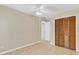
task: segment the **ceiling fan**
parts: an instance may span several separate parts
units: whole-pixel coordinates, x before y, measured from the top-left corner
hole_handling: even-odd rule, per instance
[[[48,9],[46,9],[46,6],[42,4],[33,4],[35,5],[30,5],[29,7],[29,4],[27,8],[26,6],[27,10],[29,10],[30,14],[32,11],[32,15],[37,16],[44,18],[49,18],[47,17],[48,13]]]
[[[44,9],[44,5],[40,4],[36,6],[36,14],[37,16],[41,16],[43,13],[42,9],[43,10]]]

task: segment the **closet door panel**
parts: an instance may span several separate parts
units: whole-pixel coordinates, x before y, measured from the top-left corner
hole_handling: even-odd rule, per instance
[[[64,47],[64,40],[63,27],[63,19],[59,19],[55,20],[55,45],[59,46]]]
[[[75,50],[76,48],[76,17],[74,16],[72,17],[70,17],[69,20],[69,48]]]
[[[63,23],[63,27],[64,31],[63,29],[64,33],[64,47],[69,48],[69,27],[68,18],[64,18]]]
[[[64,18],[60,19],[59,24],[60,22],[59,29],[60,29],[59,34],[59,46],[64,47],[64,38],[63,27],[63,19]]]
[[[60,32],[59,26],[60,24],[58,19],[56,20],[55,21],[55,45],[59,46],[59,30]]]

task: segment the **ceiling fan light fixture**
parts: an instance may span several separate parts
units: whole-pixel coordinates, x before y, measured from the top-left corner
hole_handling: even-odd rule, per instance
[[[37,12],[36,14],[39,16],[43,14],[42,13],[38,11]]]
[[[41,4],[40,9],[44,9],[44,5],[42,5]]]

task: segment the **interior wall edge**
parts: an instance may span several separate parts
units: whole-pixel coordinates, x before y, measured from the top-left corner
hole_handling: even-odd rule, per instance
[[[51,30],[50,35],[50,39],[53,45],[55,45],[55,19],[51,19],[50,22],[50,32]]]

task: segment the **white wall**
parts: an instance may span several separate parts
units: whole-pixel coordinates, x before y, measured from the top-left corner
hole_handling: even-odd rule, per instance
[[[75,10],[71,10],[66,12],[60,13],[56,15],[53,16],[51,20],[51,40],[53,40],[53,44],[55,45],[55,19],[60,18],[72,16],[76,16],[76,49],[78,52],[79,48],[79,9],[73,9]],[[53,35],[53,36],[52,37],[52,35]]]
[[[18,11],[14,10],[10,8],[8,8],[4,6],[0,5],[0,52],[1,52],[15,48],[28,44],[39,41],[41,38],[41,33],[40,35],[41,31],[40,29],[41,25],[40,27],[41,24],[40,21],[41,23],[40,18],[32,16],[32,15],[25,14]]]
[[[41,39],[44,40],[45,38],[45,21],[41,21]]]
[[[51,19],[50,24],[50,39],[52,44],[55,45],[55,19]]]

